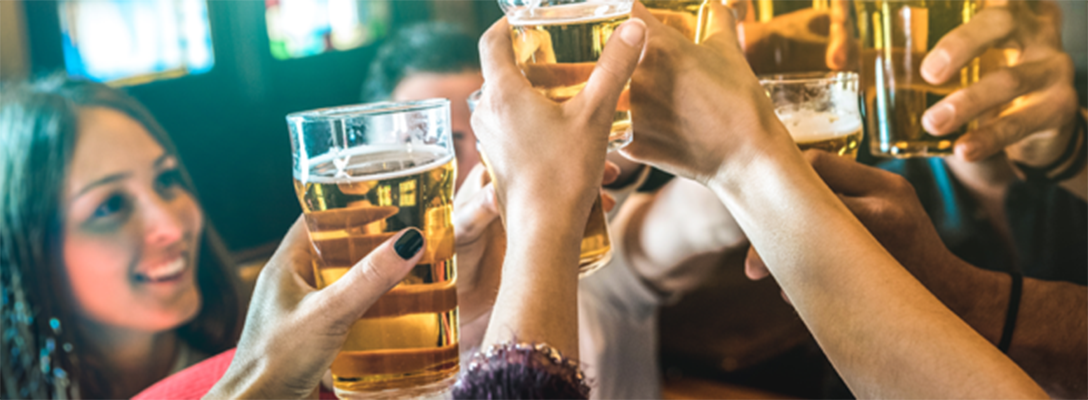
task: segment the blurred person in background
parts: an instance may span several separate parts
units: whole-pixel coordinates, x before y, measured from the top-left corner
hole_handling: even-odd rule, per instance
[[[54,76],[31,83],[5,84],[0,102],[0,284],[3,290],[3,397],[8,398],[126,398],[166,376],[234,345],[240,326],[241,308],[227,254],[199,205],[192,184],[166,132],[137,100],[104,85]]]
[[[465,100],[483,85],[476,37],[458,26],[446,23],[428,22],[408,26],[399,30],[381,46],[369,68],[367,78],[363,85],[361,99],[365,103],[388,101],[402,102],[438,98],[450,99],[452,129],[458,172],[455,187],[459,189],[474,166],[481,161],[470,121],[471,113]]]

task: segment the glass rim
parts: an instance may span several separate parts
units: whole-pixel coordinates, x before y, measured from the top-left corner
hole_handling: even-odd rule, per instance
[[[758,78],[761,85],[782,85],[805,84],[817,84],[822,83],[831,84],[847,82],[857,82],[859,78],[858,73],[847,71],[839,71],[837,72],[809,72],[759,75]]]
[[[475,91],[469,95],[466,99],[467,103],[474,108],[479,102],[482,97],[483,92],[484,88],[482,85],[481,88]]]
[[[389,101],[329,107],[315,109],[290,113],[285,117],[289,121],[325,121],[366,116],[377,116],[418,111],[450,106],[450,100],[443,98],[433,98],[424,100],[400,102]]]

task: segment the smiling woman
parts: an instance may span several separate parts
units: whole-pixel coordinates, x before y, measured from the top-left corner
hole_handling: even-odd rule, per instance
[[[103,85],[54,77],[37,82],[5,86],[0,104],[0,282],[2,286],[3,394],[4,398],[42,398],[51,397],[126,398],[167,375],[232,346],[238,336],[240,305],[222,246],[204,217],[190,181],[167,135],[146,110],[133,99]]]

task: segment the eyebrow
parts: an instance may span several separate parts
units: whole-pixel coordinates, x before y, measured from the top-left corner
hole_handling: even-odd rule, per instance
[[[74,197],[78,198],[96,187],[105,185],[123,180],[130,177],[132,173],[120,173],[107,176],[91,183],[82,188]],[[153,164],[154,168],[158,168],[173,156],[169,153],[164,153],[155,160]]]

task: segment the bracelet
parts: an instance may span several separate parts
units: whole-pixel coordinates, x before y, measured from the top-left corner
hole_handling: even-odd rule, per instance
[[[577,361],[563,356],[560,351],[544,343],[516,343],[509,342],[494,346],[484,352],[477,352],[468,364],[467,370],[454,386],[453,395],[457,398],[588,398],[590,390]]]
[[[998,344],[998,349],[1007,354],[1010,347],[1018,315],[1022,293],[1023,276],[1017,272],[1008,272],[1012,280],[1008,308],[1001,338]]]
[[[1082,113],[1078,111],[1076,119],[1077,126],[1064,151],[1057,160],[1046,166],[1037,168],[1017,162],[1013,163],[1024,175],[1026,181],[1034,183],[1058,183],[1072,178],[1082,171],[1088,159],[1088,122]],[[1073,162],[1065,170],[1052,177],[1048,176],[1063,164],[1068,163],[1072,158]]]

